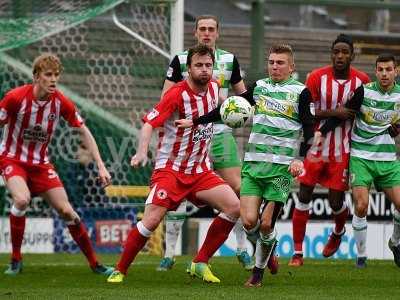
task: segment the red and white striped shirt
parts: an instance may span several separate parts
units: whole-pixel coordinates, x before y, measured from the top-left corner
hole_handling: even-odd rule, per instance
[[[350,69],[348,80],[339,80],[334,78],[334,71],[332,66],[325,66],[311,72],[307,79],[306,84],[311,93],[316,109],[323,110],[334,109],[345,104],[352,96],[356,88],[370,81],[368,75],[352,67]],[[352,127],[352,120],[347,120],[326,135],[326,138],[323,143],[322,147],[317,150],[311,148],[311,152],[314,156],[327,158],[331,161],[335,161],[344,155],[348,155],[350,150],[349,147],[350,132]],[[320,120],[316,125],[316,129],[320,129],[326,120]]]
[[[48,101],[39,101],[33,98],[33,85],[29,84],[14,89],[7,93],[3,100],[0,103],[0,123],[4,125],[4,129],[0,149],[0,157],[6,157],[32,164],[45,164],[49,163],[48,152],[48,147],[61,115],[68,122],[71,127],[82,127],[83,121],[76,109],[75,105],[58,90],[53,93]]]
[[[207,113],[216,108],[218,101],[218,84],[212,80],[209,84],[207,92],[203,94],[193,93],[186,80],[176,84],[170,88],[159,103],[143,119],[143,121],[149,123],[153,128],[160,127],[164,128],[159,132],[159,141],[156,159],[155,169],[162,169],[171,170],[186,174],[197,174],[211,169],[208,153],[209,147],[213,133],[213,124],[199,125],[190,128],[177,128],[173,122],[177,119],[195,119]]]

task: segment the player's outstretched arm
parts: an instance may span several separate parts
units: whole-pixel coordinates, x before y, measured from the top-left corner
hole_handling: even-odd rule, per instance
[[[108,186],[111,182],[111,176],[106,168],[102,159],[96,142],[93,136],[90,131],[86,126],[85,124],[78,129],[80,132],[82,137],[82,141],[91,154],[97,165],[99,174],[99,179],[103,187]]]
[[[352,111],[353,116],[355,115],[354,114],[360,110],[364,96],[364,90],[363,86],[359,86],[355,91],[353,96],[347,102],[344,107],[346,109]],[[336,127],[342,123],[343,119],[336,117],[331,117],[326,120],[326,122],[320,129],[322,136],[326,135],[328,132],[336,128]]]
[[[184,119],[180,119],[175,121],[175,125],[179,128],[186,128],[194,126],[194,125],[205,124],[216,122],[221,120],[220,109],[220,108],[222,104],[219,104],[215,109],[204,115],[199,117],[199,118],[191,120]],[[255,106],[256,102],[253,98],[253,92],[255,85],[255,84],[249,88],[244,92],[242,94],[238,95],[244,98],[253,106]]]
[[[140,134],[139,143],[136,154],[131,158],[131,166],[137,169],[140,165],[143,166],[147,163],[148,158],[147,155],[150,142],[153,130],[153,128],[149,123],[145,123],[142,128]]]

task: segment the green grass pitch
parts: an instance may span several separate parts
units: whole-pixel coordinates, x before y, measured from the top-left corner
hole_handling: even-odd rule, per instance
[[[400,299],[400,268],[396,267],[392,261],[382,261],[370,260],[366,269],[361,270],[354,268],[354,261],[324,259],[326,260],[305,260],[305,265],[300,268],[288,268],[286,259],[280,259],[280,269],[278,274],[274,276],[266,274],[263,287],[255,289],[249,289],[242,286],[250,274],[242,269],[237,262],[235,258],[219,257],[212,259],[212,270],[221,280],[221,284],[207,284],[198,279],[192,279],[185,273],[185,267],[190,258],[185,256],[178,258],[173,270],[166,272],[159,272],[155,270],[160,258],[141,255],[129,269],[129,273],[123,284],[108,284],[104,276],[93,274],[86,265],[84,258],[80,255],[57,254],[43,255],[25,255],[23,273],[15,277],[4,276],[3,272],[8,262],[8,255],[2,254],[0,258],[0,299],[141,299],[241,299],[352,299]],[[104,255],[100,257],[104,263],[112,265],[117,259],[117,255]]]

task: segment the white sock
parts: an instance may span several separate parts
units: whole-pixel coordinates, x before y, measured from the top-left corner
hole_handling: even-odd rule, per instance
[[[236,237],[237,245],[237,253],[240,253],[244,251],[247,251],[246,244],[246,232],[244,231],[242,222],[239,218],[233,229],[233,231]]]
[[[398,245],[400,242],[400,212],[395,209],[393,215],[393,232],[391,237],[391,241],[392,241],[394,245]]]
[[[173,258],[175,254],[176,244],[184,222],[186,217],[186,201],[183,201],[176,211],[172,211],[167,213],[166,220],[165,243],[165,250],[164,257]]]
[[[257,268],[264,269],[266,268],[267,264],[273,248],[276,242],[276,236],[277,234],[275,228],[274,231],[268,234],[264,235],[260,232],[260,237],[257,241],[255,255],[255,265]]]
[[[19,210],[19,209],[14,206],[16,205],[12,205],[10,212],[13,215],[17,217],[21,217],[25,215],[26,211],[27,210]]]
[[[367,235],[367,221],[366,217],[361,218],[355,215],[353,215],[352,224],[353,230],[353,234],[356,242],[357,250],[357,257],[367,257],[366,245]]]

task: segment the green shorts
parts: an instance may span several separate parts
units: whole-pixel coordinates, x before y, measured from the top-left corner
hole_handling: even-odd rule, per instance
[[[241,161],[238,154],[237,147],[235,140],[232,133],[221,133],[213,136],[210,155],[212,160],[213,166],[215,170],[233,167],[241,167]]]
[[[368,160],[356,157],[350,157],[349,169],[350,173],[350,182],[351,186],[364,186],[369,188],[373,182],[377,189],[388,188],[400,185],[400,164],[398,160],[394,161],[376,161]]]
[[[258,162],[244,162],[241,174],[241,185],[240,196],[257,196],[264,199],[264,200],[271,201],[281,202],[285,204],[288,198],[293,179],[288,170],[288,165],[282,164]]]

